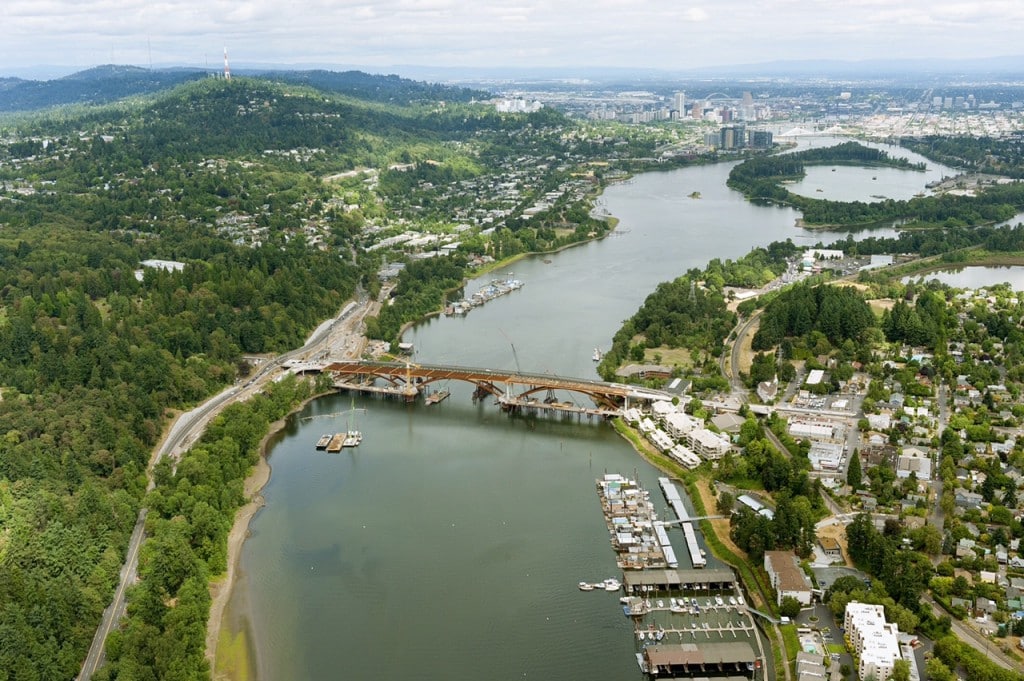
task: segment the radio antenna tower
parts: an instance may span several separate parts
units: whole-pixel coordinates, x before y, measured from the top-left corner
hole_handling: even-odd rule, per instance
[[[224,49],[224,77],[226,81],[230,81],[231,77],[229,64],[228,59],[228,54],[226,46]]]

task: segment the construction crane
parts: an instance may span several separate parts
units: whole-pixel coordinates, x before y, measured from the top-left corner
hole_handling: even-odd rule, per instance
[[[509,337],[503,330],[499,328],[499,332],[503,335],[508,342],[509,342],[516,368],[517,373],[521,374],[522,372],[514,345]]]
[[[414,363],[409,358],[405,358],[405,368],[406,372],[405,379],[406,383],[405,394],[406,399],[411,401],[418,394],[418,390],[413,386],[411,374],[411,367],[422,368],[421,365]]]

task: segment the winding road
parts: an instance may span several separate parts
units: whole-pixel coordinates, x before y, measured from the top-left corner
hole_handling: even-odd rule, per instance
[[[254,376],[241,385],[228,388],[189,412],[182,413],[171,426],[166,437],[151,460],[147,472],[149,480],[147,491],[154,488],[153,467],[165,457],[177,459],[189,444],[195,441],[202,433],[209,421],[225,407],[237,400],[247,399],[261,390],[264,384],[290,359],[304,359],[319,353],[326,353],[333,347],[341,347],[346,354],[358,354],[362,347],[356,336],[370,305],[366,299],[347,304],[337,318],[324,323],[316,330],[302,347],[285,353],[265,363]],[[120,572],[120,580],[110,605],[105,609],[77,681],[89,681],[105,660],[104,650],[107,637],[124,615],[127,589],[137,578],[139,552],[145,536],[144,529],[148,508],[141,507],[127,550],[125,561]]]

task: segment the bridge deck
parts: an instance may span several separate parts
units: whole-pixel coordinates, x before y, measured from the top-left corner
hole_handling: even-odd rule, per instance
[[[418,387],[432,382],[456,380],[470,383],[504,401],[505,406],[516,408],[533,408],[588,413],[605,416],[618,414],[622,404],[632,400],[648,401],[671,398],[671,394],[624,384],[552,375],[480,368],[394,362],[338,361],[324,365],[321,371],[328,371],[339,377],[338,386],[351,389],[391,393],[408,396],[418,391]],[[530,395],[547,390],[563,390],[587,395],[598,404],[598,410],[530,399]],[[366,381],[379,378],[391,383],[391,388],[371,388]],[[358,383],[340,377],[361,377]]]

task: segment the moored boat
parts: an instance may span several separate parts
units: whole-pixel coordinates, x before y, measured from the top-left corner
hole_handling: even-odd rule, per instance
[[[592,591],[595,587],[593,583],[582,581],[578,583],[578,588],[582,591]]]

